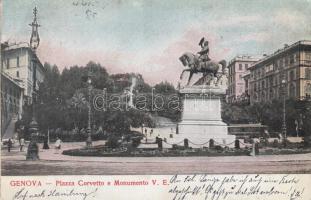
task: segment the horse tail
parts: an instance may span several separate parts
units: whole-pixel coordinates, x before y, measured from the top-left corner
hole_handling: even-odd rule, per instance
[[[222,66],[222,70],[223,72],[226,66],[226,60],[222,60],[218,62],[220,63],[219,64],[223,65]]]

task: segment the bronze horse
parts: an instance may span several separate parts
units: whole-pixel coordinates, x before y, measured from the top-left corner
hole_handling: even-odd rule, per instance
[[[217,83],[221,76],[219,76],[218,71],[221,64],[222,68],[222,71],[223,73],[226,67],[226,61],[224,60],[222,60],[218,62],[212,61],[212,60],[204,62],[200,61],[199,57],[198,56],[191,53],[185,53],[178,59],[181,61],[184,66],[188,66],[189,68],[183,70],[180,76],[180,79],[182,79],[184,72],[189,71],[190,73],[187,84],[188,86],[194,73],[203,73],[203,76],[211,75],[211,80],[213,77],[217,77]]]

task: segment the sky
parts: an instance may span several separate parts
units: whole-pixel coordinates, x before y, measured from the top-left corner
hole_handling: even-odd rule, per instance
[[[198,43],[202,37],[208,38],[210,49],[210,57],[215,60],[225,59],[229,62],[235,55],[259,55],[272,53],[286,44],[291,44],[300,40],[311,40],[311,0],[173,0],[162,1],[158,0],[65,0],[2,0],[2,31],[1,41],[17,42],[29,42],[31,28],[28,24],[32,22],[33,16],[32,10],[36,5],[38,9],[39,34],[41,40],[37,53],[42,62],[46,62],[57,65],[60,70],[76,65],[82,66],[91,61],[97,62],[104,66],[110,73],[120,73],[133,72],[142,74],[146,82],[153,84],[166,81],[177,84],[181,72],[184,68],[178,58],[185,52],[197,53],[200,49]]]

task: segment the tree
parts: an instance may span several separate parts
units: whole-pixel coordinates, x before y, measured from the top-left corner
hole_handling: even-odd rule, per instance
[[[177,92],[177,91],[172,84],[166,81],[155,85],[154,88],[156,93],[167,94],[176,94]]]
[[[87,99],[86,99],[84,94],[80,92],[76,92],[72,98],[68,101],[69,106],[73,109],[70,113],[71,118],[74,119],[74,128],[82,128],[81,126],[86,118],[85,115],[86,117],[85,113],[87,113],[87,103],[88,105]],[[78,127],[78,124],[80,124],[80,127]],[[84,116],[80,116],[84,114]]]
[[[175,122],[179,120],[180,120],[181,114],[181,110],[180,106],[177,105],[174,105],[175,108],[177,106],[178,108],[179,109],[174,108],[171,106],[173,102],[173,100],[177,100],[178,98],[178,92],[171,83],[169,83],[166,81],[155,85],[154,88],[154,95],[159,94],[163,97],[164,102],[163,103],[164,106],[162,110],[156,111],[156,115],[157,114],[160,116],[168,118]]]

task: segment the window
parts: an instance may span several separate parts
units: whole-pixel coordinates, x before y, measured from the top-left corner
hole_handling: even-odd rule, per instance
[[[279,61],[279,67],[282,68],[283,68],[283,64],[284,64],[282,57]]]
[[[295,89],[295,85],[293,84],[291,84],[289,90],[289,96],[292,98],[296,97],[295,96],[296,90]]]
[[[270,77],[269,79],[269,83],[270,87],[272,87],[274,82],[274,77]]]
[[[240,73],[239,78],[241,81],[242,79],[242,75]]]
[[[291,55],[290,58],[290,64],[293,64],[294,62],[294,55]]]
[[[267,80],[265,81],[266,87],[267,89],[269,86],[269,81]]]
[[[7,62],[6,61],[7,69],[11,68],[10,67],[10,59],[9,58],[6,60]]]
[[[306,98],[310,98],[311,96],[311,83],[309,83],[305,85],[305,92]]]
[[[261,96],[263,101],[266,101],[266,95],[264,91],[262,92],[262,96]]]
[[[20,66],[19,62],[19,58],[18,56],[16,62],[18,64],[16,64],[18,68]]]
[[[305,78],[311,80],[311,69],[307,68],[305,70]]]
[[[274,85],[277,85],[278,83],[278,76],[275,76],[274,83]]]
[[[19,77],[19,71],[16,71],[16,77]]]
[[[285,59],[285,66],[288,66],[289,62],[289,58],[287,56]]]
[[[299,60],[299,54],[297,52],[294,56],[294,61],[296,64]]]
[[[290,75],[289,76],[290,80],[294,80],[294,71],[290,71]]]
[[[278,62],[277,60],[274,64],[274,70],[278,70]]]
[[[239,64],[239,70],[242,70],[243,68],[242,64]]]
[[[248,64],[245,64],[245,70],[249,69],[248,68]]]
[[[273,89],[271,89],[270,88],[269,93],[268,99],[273,99]]]

